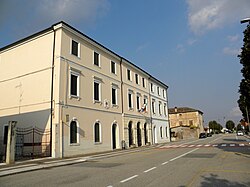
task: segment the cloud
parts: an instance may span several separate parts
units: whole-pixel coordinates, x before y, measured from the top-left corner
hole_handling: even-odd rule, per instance
[[[231,116],[229,117],[242,117],[242,114],[239,108],[240,107],[235,107],[233,108],[232,108],[229,115]]]
[[[0,5],[0,26],[1,32],[6,32],[6,35],[10,33],[12,34],[11,38],[15,40],[19,39],[39,30],[49,27],[52,24],[63,20],[67,22],[72,25],[76,24],[80,22],[87,27],[94,24],[96,20],[104,15],[109,11],[110,5],[108,0],[41,0],[37,1],[25,0],[1,0]]]
[[[149,46],[149,43],[145,43],[141,45],[136,48],[136,52],[139,52],[145,49]]]
[[[199,34],[203,34],[208,31],[222,27],[223,27],[227,24],[230,24],[235,22],[239,22],[241,19],[249,16],[250,5],[250,1],[248,0],[236,0],[238,1],[230,0],[208,0],[204,1],[198,0],[187,0],[188,8],[188,21],[191,31],[199,35]]]
[[[229,55],[236,56],[240,54],[241,50],[241,49],[232,48],[228,47],[224,47],[226,48],[223,48],[223,53],[227,55]]]
[[[182,53],[186,52],[185,51],[185,46],[182,44],[177,44],[176,48],[177,52]]]
[[[227,37],[230,42],[238,42],[240,38],[239,34],[235,34],[237,35],[229,36]]]
[[[39,9],[38,7],[39,14],[51,20],[56,20],[63,19],[71,21],[91,21],[106,12],[109,8],[109,4],[108,4],[107,0],[90,0],[92,1],[86,0],[40,0],[39,3]]]

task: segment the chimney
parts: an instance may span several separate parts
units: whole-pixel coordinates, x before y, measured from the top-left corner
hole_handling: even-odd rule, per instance
[[[177,113],[177,107],[174,108],[175,113]]]

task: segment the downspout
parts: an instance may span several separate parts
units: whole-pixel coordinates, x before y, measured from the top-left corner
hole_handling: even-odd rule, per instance
[[[123,134],[122,143],[121,142],[122,146],[122,149],[125,149],[126,148],[125,144],[124,135],[124,123],[123,119],[124,120],[123,116],[124,110],[123,106],[124,108],[123,104],[124,106],[123,99],[123,83],[122,68],[122,57],[120,57],[120,73],[121,87],[121,105],[122,119],[123,133],[121,134]]]
[[[168,127],[169,135],[169,140],[171,143],[171,129],[170,126],[171,127],[169,115],[169,109],[168,111],[169,108],[168,103],[169,105],[168,100],[169,102],[168,95],[168,88],[167,86],[166,93],[166,100],[167,98],[166,105],[166,110],[168,119],[168,123],[169,127]]]
[[[51,77],[51,112],[50,127],[50,158],[52,155],[52,125],[53,121],[52,119],[54,114],[53,113],[53,98],[54,100],[53,96],[54,90],[53,91],[54,87],[54,66],[55,50],[55,43],[56,33],[54,27],[52,26],[53,31],[54,35],[53,40],[53,45],[52,60],[52,70],[51,74],[52,72]]]
[[[153,125],[152,121],[153,123],[152,114],[152,104],[151,95],[151,91],[150,87],[151,89],[150,81],[149,82],[148,88],[149,90],[149,99],[150,105],[149,103],[150,111],[150,115],[151,129],[151,140],[152,138],[151,142],[152,140],[152,145],[155,144],[154,140],[156,139],[154,137],[155,135],[153,131]],[[151,80],[150,78],[149,76],[149,80]]]

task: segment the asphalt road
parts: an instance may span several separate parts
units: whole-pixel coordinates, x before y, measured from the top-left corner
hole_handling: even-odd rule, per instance
[[[111,157],[105,157],[77,164],[23,173],[2,177],[0,177],[0,186],[81,186],[106,187],[125,186],[138,187],[142,186],[159,187],[180,187],[184,186],[193,187],[199,186],[206,187],[214,186],[233,187],[250,187],[250,140],[243,136],[238,137],[234,134],[228,134],[226,135],[216,135],[210,138],[178,142],[178,143],[173,142],[165,145],[160,145],[153,149]]]

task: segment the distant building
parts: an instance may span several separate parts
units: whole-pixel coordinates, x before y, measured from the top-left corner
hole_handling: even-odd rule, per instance
[[[177,107],[173,108],[169,108],[169,118],[170,122],[171,134],[172,140],[177,139],[185,139],[193,137],[198,137],[200,132],[204,132],[203,121],[203,112],[199,110],[187,107]]]

